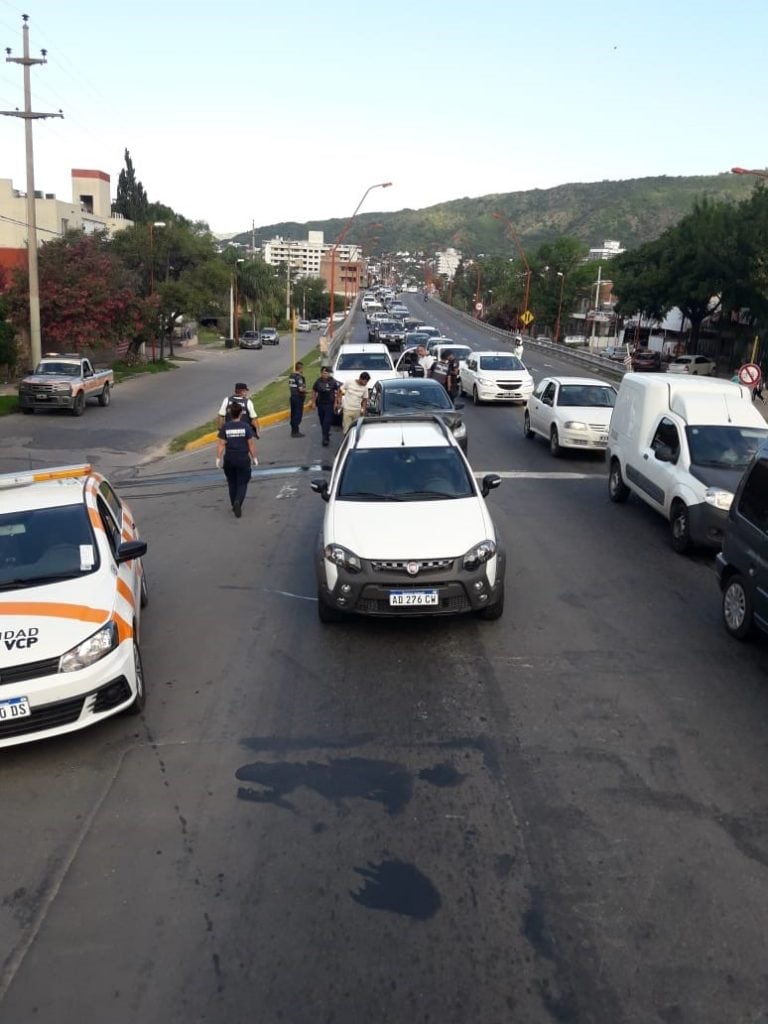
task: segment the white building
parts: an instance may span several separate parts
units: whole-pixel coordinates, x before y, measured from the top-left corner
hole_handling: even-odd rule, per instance
[[[297,276],[321,277],[321,260],[331,252],[332,244],[324,242],[324,233],[320,231],[309,231],[307,239],[302,241],[288,240],[278,237],[262,243],[262,254],[266,263],[276,266],[288,263],[297,271]],[[361,261],[361,246],[341,244],[336,247],[336,263]]]
[[[462,254],[454,248],[450,247],[443,251],[436,251],[435,256],[436,263],[435,265],[436,273],[446,277],[451,280],[454,278],[457,269],[462,258]]]
[[[585,261],[599,261],[611,259],[625,252],[627,250],[621,247],[620,241],[608,239],[605,239],[602,247],[590,248]]]

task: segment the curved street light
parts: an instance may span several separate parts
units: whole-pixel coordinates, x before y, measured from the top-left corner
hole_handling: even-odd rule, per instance
[[[564,286],[565,277],[564,272],[556,272],[556,276],[560,277],[560,284],[558,309],[554,333],[554,342],[557,343],[559,338],[563,300]]]
[[[526,277],[524,298],[523,302],[524,312],[528,312],[528,307],[532,272],[524,251],[516,231],[511,221],[502,213],[496,211],[491,214],[494,219],[497,219],[506,223],[525,268]],[[518,330],[519,313],[515,319],[515,330]]]
[[[329,328],[328,329],[329,337],[333,338],[334,320],[333,322],[334,312],[335,272],[336,249],[343,240],[352,224],[368,194],[373,190],[377,188],[386,188],[391,186],[392,182],[376,183],[368,187],[363,194],[354,211],[337,238],[331,249],[330,301],[330,305]]]

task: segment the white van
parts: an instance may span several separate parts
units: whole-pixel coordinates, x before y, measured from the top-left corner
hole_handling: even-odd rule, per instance
[[[672,549],[682,554],[695,545],[718,548],[721,544],[722,532],[737,484],[756,450],[768,436],[767,423],[753,405],[750,390],[736,383],[704,377],[676,377],[630,372],[622,378],[611,420],[607,450],[609,497],[614,502],[624,502],[631,491],[666,517],[671,526]]]

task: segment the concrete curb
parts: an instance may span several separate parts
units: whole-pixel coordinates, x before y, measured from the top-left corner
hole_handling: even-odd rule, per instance
[[[259,427],[264,428],[288,421],[290,417],[290,410],[286,410],[279,412],[265,415],[259,417]],[[183,451],[194,451],[216,442],[218,437],[218,433],[214,431],[206,434],[194,440],[187,443],[184,447]],[[304,411],[309,411],[311,407],[305,404]]]

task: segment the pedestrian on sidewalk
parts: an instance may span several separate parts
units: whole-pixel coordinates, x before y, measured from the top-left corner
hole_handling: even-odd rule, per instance
[[[291,428],[291,437],[300,438],[305,436],[300,430],[306,395],[306,382],[303,372],[303,363],[299,361],[295,365],[294,372],[289,375],[290,424]]]
[[[330,366],[322,366],[321,371],[321,377],[314,381],[313,388],[312,407],[317,409],[322,435],[322,446],[328,446],[330,441],[330,432],[334,414],[339,406],[339,393],[340,385],[332,376]]]
[[[342,430],[345,435],[357,418],[366,413],[367,408],[370,374],[364,370],[357,379],[341,385],[340,389],[342,410]]]
[[[251,475],[251,467],[258,462],[253,429],[244,417],[244,407],[237,402],[233,402],[230,409],[230,418],[219,428],[216,461],[217,468],[223,467],[228,486],[230,502],[235,516],[241,518],[242,509]]]

